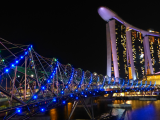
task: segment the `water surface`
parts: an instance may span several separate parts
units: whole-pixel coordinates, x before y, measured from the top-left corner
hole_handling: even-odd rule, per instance
[[[131,100],[127,100],[126,103],[132,105],[132,109],[128,109],[125,116],[125,119],[132,120],[160,120],[160,100],[154,101],[147,101]],[[49,111],[49,115],[51,119],[52,120],[63,120],[67,119],[72,109],[72,107],[73,103],[68,103],[67,105],[56,108]],[[111,112],[109,111],[112,109],[108,107],[107,104],[112,104],[110,103],[118,104],[125,103],[121,100],[116,100],[112,102],[112,101],[99,102],[98,100],[95,100],[95,103],[97,103],[97,105],[94,105],[94,114],[95,118],[99,118],[102,114]],[[83,107],[77,107],[71,118],[72,119],[89,119],[89,117],[85,111]]]

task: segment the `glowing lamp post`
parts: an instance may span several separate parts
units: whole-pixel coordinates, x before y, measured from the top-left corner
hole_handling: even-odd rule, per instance
[[[98,73],[94,72],[94,75],[97,76],[97,74]]]

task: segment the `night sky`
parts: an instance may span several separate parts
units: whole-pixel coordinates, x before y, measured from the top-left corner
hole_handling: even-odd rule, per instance
[[[32,44],[35,51],[41,55],[50,58],[56,57],[60,63],[65,64],[70,63],[76,68],[81,68],[84,70],[89,70],[96,73],[105,75],[106,71],[106,33],[105,23],[98,14],[97,9],[101,6],[105,6],[109,8],[119,15],[123,19],[127,22],[139,28],[146,30],[149,28],[151,28],[157,31],[160,31],[160,10],[159,3],[155,2],[148,2],[142,3],[135,1],[131,1],[126,3],[122,1],[117,2],[116,0],[103,0],[103,2],[80,2],[76,1],[72,3],[59,1],[59,5],[57,2],[38,5],[38,3],[35,5],[24,5],[26,4],[7,6],[9,5],[1,5],[0,12],[0,37],[1,37],[13,43],[20,44]]]

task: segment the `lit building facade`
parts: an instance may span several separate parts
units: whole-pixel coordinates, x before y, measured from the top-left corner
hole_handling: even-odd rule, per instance
[[[114,76],[116,78],[116,82],[118,82],[119,78],[134,80],[143,78],[144,75],[153,74],[156,72],[160,71],[160,35],[158,32],[150,31],[146,31],[135,27],[129,24],[123,20],[116,14],[109,9],[105,7],[100,7],[98,10],[99,15],[103,18],[102,19],[106,21],[106,25],[107,51],[107,72],[106,74],[110,77]]]
[[[149,40],[150,50],[151,60],[153,68],[153,72],[155,73],[160,71],[160,41],[159,37],[149,36]]]
[[[115,28],[116,34],[116,47],[117,53],[118,67],[119,75],[121,78],[125,78],[128,79],[128,69],[127,58],[126,43],[126,27],[124,25],[117,21],[115,21],[115,26],[116,30]]]
[[[145,63],[144,55],[144,51],[143,42],[142,35],[141,33],[134,30],[131,30],[131,41],[132,45],[133,59],[135,70],[136,75],[137,79],[142,78],[144,76],[145,72],[145,67],[144,63]]]

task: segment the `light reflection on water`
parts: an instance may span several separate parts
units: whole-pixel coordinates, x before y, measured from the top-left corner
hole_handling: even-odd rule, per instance
[[[132,110],[128,111],[130,119],[131,120],[136,120],[134,119],[141,120],[160,120],[160,100],[156,101],[142,101],[134,100],[132,106]]]
[[[127,110],[126,118],[127,116],[129,120],[160,120],[160,100],[154,101],[146,101],[132,100],[128,100],[127,99],[126,104],[132,104],[132,109]],[[51,120],[60,120],[67,119],[70,113],[71,113],[73,103],[69,103],[65,106],[60,107],[62,108],[58,108],[50,110],[50,114]],[[110,108],[106,105],[110,103],[108,101],[102,102],[100,102],[96,100],[97,105],[95,106],[94,107],[94,114],[96,118],[101,115],[101,114],[106,113],[110,111]],[[89,119],[89,118],[83,107],[77,107],[71,118],[72,119]],[[111,103],[115,104],[122,104],[125,102],[122,100],[116,100]],[[67,108],[68,110],[68,116],[67,113]]]
[[[58,114],[56,109],[55,108],[50,110],[50,114],[51,120],[57,120],[57,114]]]
[[[127,100],[126,103],[128,104],[132,104],[132,109],[127,111],[127,115],[129,120],[160,120],[160,100],[154,101],[147,101],[131,100]],[[120,104],[125,103],[121,100],[117,100],[112,103],[116,104]]]
[[[72,109],[73,103],[69,102],[68,104],[67,102],[67,105],[59,107],[60,108],[55,108],[50,110],[49,113],[51,120],[60,120],[67,119],[68,118],[70,114]],[[73,116],[71,117],[74,117],[74,113]]]

